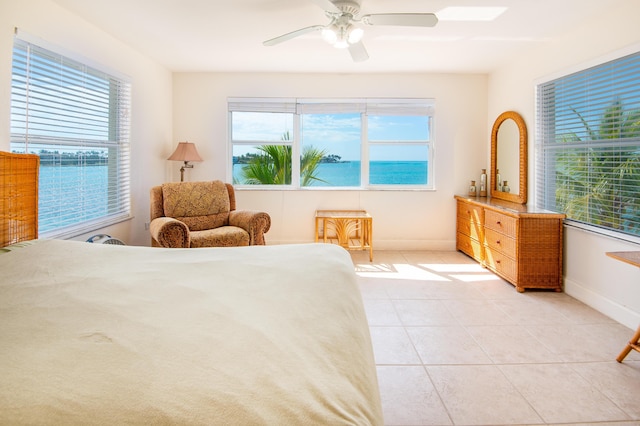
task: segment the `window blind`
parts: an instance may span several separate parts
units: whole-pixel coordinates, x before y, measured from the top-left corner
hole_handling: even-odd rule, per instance
[[[273,112],[307,114],[330,113],[363,113],[385,115],[433,115],[435,102],[430,99],[386,99],[348,98],[342,99],[288,98],[228,98],[228,111],[233,112]]]
[[[636,53],[537,85],[536,189],[538,206],[547,209],[567,213],[567,220],[627,235],[640,236],[640,53]]]
[[[343,102],[338,102],[329,100],[325,101],[317,100],[299,100],[297,107],[297,113],[301,115],[306,114],[339,114],[362,113],[366,111],[366,104],[363,100],[351,99]]]
[[[228,98],[228,112],[267,112],[290,113],[296,113],[296,101],[292,98]]]
[[[41,157],[39,195],[39,232],[48,236],[57,236],[99,227],[130,217],[129,161],[130,111],[130,84],[124,80],[16,37],[13,50],[11,103],[11,149],[15,152],[37,153]]]
[[[384,101],[368,100],[367,105],[367,114],[374,115],[397,115],[401,116],[406,115],[425,115],[432,116],[435,112],[434,104],[436,103],[432,100],[421,100],[407,100],[401,101],[395,100]]]

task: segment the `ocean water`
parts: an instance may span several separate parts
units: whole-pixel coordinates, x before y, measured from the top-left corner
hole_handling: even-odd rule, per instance
[[[387,185],[391,184],[400,185],[423,185],[427,184],[427,162],[423,161],[374,161],[370,163],[370,184],[379,185]],[[322,163],[318,166],[317,173],[317,177],[325,182],[316,181],[310,186],[319,187],[335,186],[340,187],[360,186],[361,163],[357,161],[340,163]],[[234,181],[240,182],[242,174],[242,164],[235,164],[233,170]]]
[[[53,229],[76,224],[80,222],[102,217],[108,215],[108,166],[98,166],[76,167],[72,166],[54,167],[41,166],[39,176],[39,232],[43,233]]]

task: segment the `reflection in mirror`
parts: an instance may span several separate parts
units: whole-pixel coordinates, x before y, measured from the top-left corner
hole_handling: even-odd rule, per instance
[[[500,182],[496,182],[496,190],[502,191],[518,193],[519,183],[519,132],[517,124],[511,119],[507,119],[499,127],[497,138],[497,161],[496,159],[497,175],[499,169],[500,178]],[[508,186],[513,190],[507,191],[503,187],[504,180],[508,182]]]
[[[508,111],[501,114],[494,123],[491,136],[491,175],[490,179],[491,197],[526,205],[527,199],[527,142],[528,138],[526,125],[523,119],[517,112]],[[497,186],[498,169],[502,185],[506,180],[510,188],[508,192],[502,187]]]

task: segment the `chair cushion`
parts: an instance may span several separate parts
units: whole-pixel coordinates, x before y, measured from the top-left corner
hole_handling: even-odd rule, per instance
[[[164,216],[175,218],[183,222],[188,226],[190,231],[198,231],[220,227],[228,224],[230,205],[229,195],[224,183],[220,181],[209,181],[205,182],[192,182],[166,183],[162,185]]]
[[[243,229],[235,226],[223,226],[218,228],[199,231],[195,231],[190,233],[191,240],[190,247],[194,248],[201,247],[221,247],[244,246],[248,246],[250,239],[249,233]]]

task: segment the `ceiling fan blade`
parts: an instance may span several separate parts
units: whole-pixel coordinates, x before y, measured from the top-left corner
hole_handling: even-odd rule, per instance
[[[311,1],[324,10],[330,12],[337,13],[341,13],[341,10],[337,7],[329,0],[311,0]]]
[[[432,27],[436,25],[438,21],[438,19],[436,15],[432,13],[392,13],[390,14],[372,14],[363,16],[362,21],[369,25],[407,26],[428,27]]]
[[[263,46],[272,46],[294,38],[305,34],[314,31],[324,28],[324,26],[320,25],[316,25],[307,27],[291,32],[282,35],[268,40],[263,42]]]
[[[348,50],[351,55],[352,59],[356,62],[361,62],[367,60],[369,56],[361,40],[360,42],[353,44],[349,45]]]

